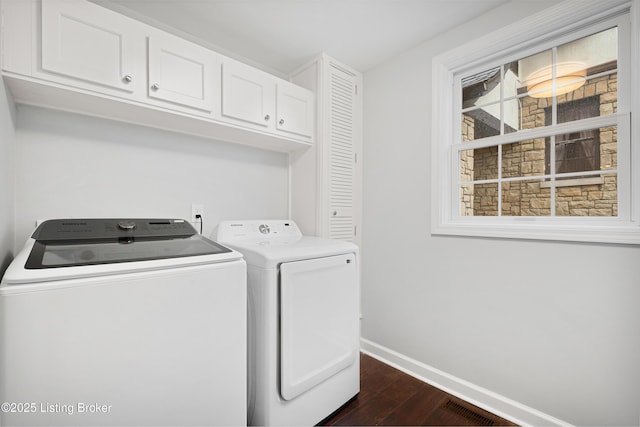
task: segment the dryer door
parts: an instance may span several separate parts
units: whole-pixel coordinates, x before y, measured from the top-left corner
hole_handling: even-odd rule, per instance
[[[286,400],[290,400],[354,363],[358,356],[359,344],[359,320],[358,285],[356,258],[354,254],[343,255],[285,263],[281,264],[281,333],[280,337],[281,353],[281,396]]]

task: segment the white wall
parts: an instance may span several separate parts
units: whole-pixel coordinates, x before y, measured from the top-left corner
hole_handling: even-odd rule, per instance
[[[13,163],[15,139],[14,125],[15,111],[14,106],[7,96],[7,90],[3,82],[0,82],[0,279],[6,268],[13,258],[14,254],[14,213],[15,209],[14,184],[14,170]],[[0,56],[2,53],[3,40],[0,39]]]
[[[579,425],[637,425],[640,416],[640,247],[626,246],[430,236],[430,180],[431,57],[490,31],[496,24],[513,22],[553,3],[512,1],[494,11],[423,44],[365,74],[364,113],[364,200],[362,329],[363,339],[401,354],[411,364],[408,357],[564,421]]]
[[[14,210],[15,206],[14,189],[14,163],[13,163],[15,139],[13,113],[15,113],[6,95],[6,89],[3,82],[0,82],[0,276],[1,278],[6,268],[12,259],[14,254]]]
[[[18,106],[17,115],[15,158],[16,182],[16,244],[20,247],[31,233],[37,219],[68,217],[164,217],[190,218],[192,202],[205,204],[204,235],[208,237],[219,221],[227,219],[286,218],[288,182],[287,156],[283,154],[106,120],[34,107]]]

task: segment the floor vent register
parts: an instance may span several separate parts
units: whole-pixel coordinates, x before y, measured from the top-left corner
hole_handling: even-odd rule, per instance
[[[475,425],[480,426],[493,426],[495,421],[467,407],[455,402],[451,400],[447,400],[442,406],[444,408],[470,421]]]

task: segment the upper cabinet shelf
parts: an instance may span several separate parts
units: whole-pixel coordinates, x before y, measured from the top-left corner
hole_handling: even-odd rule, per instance
[[[2,73],[16,102],[66,110],[259,147],[265,149],[288,152],[309,147],[315,140],[315,101],[313,92],[193,43],[84,0],[6,0],[0,3],[4,17],[2,31]]]

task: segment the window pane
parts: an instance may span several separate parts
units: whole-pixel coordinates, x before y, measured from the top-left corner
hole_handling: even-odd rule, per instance
[[[507,144],[502,147],[502,178],[509,178],[545,175],[545,141],[543,137],[537,139],[527,140],[511,144]]]
[[[566,174],[578,172],[605,170],[613,170],[617,168],[617,126],[595,129],[589,129],[577,132],[555,136],[555,174]],[[551,174],[550,161],[551,154],[549,148],[551,138],[547,138],[545,144],[545,172]]]
[[[462,185],[460,189],[460,216],[473,216],[474,204],[474,184],[468,185]]]
[[[518,61],[518,71],[520,84],[519,87],[519,93],[530,92],[532,96],[541,97],[546,97],[539,94],[550,90],[552,83],[552,59],[553,55],[551,49],[525,58]]]
[[[461,186],[460,197],[461,195],[461,216],[498,216],[498,183],[490,183],[488,184],[470,184]]]
[[[601,177],[580,178],[573,181],[577,185],[563,186],[562,182],[558,181],[559,187],[556,188],[556,216],[583,216],[614,217],[618,215],[617,192],[617,174],[608,174]]]
[[[617,39],[617,29],[616,27],[558,46],[557,51],[558,72],[558,77],[570,74],[569,71],[579,70],[575,74],[582,74],[583,78],[585,70],[587,76],[602,72],[606,69],[611,69],[611,64],[615,65],[617,61],[618,44]]]
[[[518,130],[531,129],[542,127],[549,125],[545,120],[547,109],[551,109],[551,98],[536,98],[529,96],[525,96],[516,100],[510,101],[504,108],[515,109],[519,112],[519,126]]]
[[[518,70],[519,70],[518,60],[514,62],[508,63],[503,66],[504,75],[503,80],[504,93],[503,95],[505,99],[515,97],[520,93],[521,83]]]
[[[588,118],[614,114],[617,112],[617,73],[613,73],[591,79],[587,79],[583,85],[568,93],[564,94],[558,96],[558,123],[563,123]],[[548,124],[552,124],[549,118]]]
[[[498,146],[470,150],[464,150],[460,151],[460,176],[461,182],[477,181],[494,179],[498,179]]]
[[[537,180],[502,182],[502,216],[548,216],[551,214],[550,203],[550,188],[546,186],[544,180],[541,179]]]
[[[617,153],[618,149],[617,144],[618,137],[617,126],[613,126],[609,127],[599,129],[600,149],[600,170],[614,170],[618,168]]]
[[[473,181],[474,179],[474,150],[464,150],[460,152],[460,181],[461,183]]]
[[[522,129],[521,111],[522,99],[520,98],[512,98],[504,101],[504,133],[507,134],[515,132]]]
[[[481,108],[468,111],[462,114],[462,141],[465,142],[481,139],[486,137],[500,135],[500,104],[494,104]]]
[[[579,117],[564,117],[558,116],[558,123],[585,118],[613,114],[617,109],[617,27],[559,46],[557,50],[558,71],[565,66],[568,74],[573,76],[573,82],[568,82],[570,76],[558,76],[558,107],[563,103],[591,97],[595,100],[596,108],[591,110],[589,115],[583,114]],[[574,70],[568,70],[571,66]]]
[[[462,104],[464,109],[476,106],[486,105],[500,100],[500,67],[495,67],[462,79]]]

